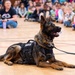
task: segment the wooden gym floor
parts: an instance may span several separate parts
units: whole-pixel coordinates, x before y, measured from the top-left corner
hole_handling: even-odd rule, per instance
[[[24,22],[24,20],[22,19],[18,19],[18,24],[19,22],[18,28],[14,29],[5,29],[7,30],[0,29],[0,55],[5,53],[5,52],[9,45],[10,46],[12,44],[19,42],[25,42],[30,39],[33,39],[35,35],[36,34],[37,34],[40,28],[39,23],[28,22]],[[5,64],[2,62],[0,62],[0,75],[75,75],[75,69],[64,68],[64,70],[62,71],[58,71],[51,68],[41,68],[37,67],[34,65],[20,65],[14,64],[13,66],[9,66]],[[66,51],[73,52],[75,53],[75,31],[72,31],[72,28],[67,28],[60,24],[56,23],[56,25],[58,25],[62,27],[62,31],[59,37],[57,38],[55,38],[54,42],[57,48],[61,49]],[[71,55],[65,54],[54,49],[54,52],[57,59],[73,64],[75,64],[75,55]]]

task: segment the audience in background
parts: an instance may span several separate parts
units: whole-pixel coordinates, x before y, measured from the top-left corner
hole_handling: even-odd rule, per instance
[[[4,8],[3,7],[1,3],[0,6],[0,10]]]
[[[72,21],[72,29],[75,30],[75,16],[74,14]]]
[[[18,7],[20,5],[21,1],[22,0],[16,0],[18,4]]]
[[[14,3],[13,8],[15,9],[17,16],[19,11],[18,1],[14,1],[16,2]]]
[[[50,16],[52,21],[55,21],[55,5],[53,5],[51,10],[50,11]]]
[[[21,3],[19,9],[18,14],[21,18],[25,18],[25,17],[27,13],[27,11],[24,5],[24,3]]]
[[[0,22],[0,28],[3,28],[3,23],[6,22],[6,27],[9,28],[16,28],[17,26],[17,18],[16,11],[12,8],[11,3],[11,1],[10,0],[6,0],[4,3],[4,7],[1,11],[0,9],[0,13],[2,20]]]
[[[0,0],[0,4],[2,4],[2,0]]]
[[[31,0],[21,0],[22,3],[24,3],[25,7],[28,9],[29,4],[27,3]]]
[[[57,23],[58,21],[58,11],[59,9],[58,4],[60,3],[55,3],[55,8],[56,6],[55,11],[55,19]]]
[[[63,23],[64,13],[64,5],[59,4],[58,7],[58,21],[59,23]]]
[[[74,12],[73,12],[71,7],[67,6],[66,6],[64,10],[65,11],[64,18],[64,26],[68,27],[73,26],[71,25],[74,14]]]
[[[68,2],[65,0],[52,0],[52,3],[51,0],[16,0],[14,3],[13,8],[16,12],[16,14],[22,18],[26,18],[24,19],[26,20],[30,21],[28,20],[39,22],[40,20],[40,16],[43,15],[45,16],[43,17],[50,17],[53,22],[56,21],[54,22],[60,23],[67,27],[72,27],[74,31],[75,27],[75,3],[73,2]],[[2,10],[3,9],[2,2],[1,0],[0,1],[0,10]],[[2,14],[0,11],[1,15],[2,15]]]

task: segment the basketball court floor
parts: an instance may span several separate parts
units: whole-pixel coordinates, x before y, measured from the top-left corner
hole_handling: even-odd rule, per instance
[[[19,22],[18,28],[14,29],[9,29],[3,30],[5,29],[0,29],[0,55],[5,53],[6,49],[11,45],[15,43],[22,42],[27,42],[27,40],[32,39],[34,39],[35,34],[37,34],[40,28],[40,24],[38,23],[28,22],[24,22],[24,20],[22,19],[18,19],[18,24]],[[13,66],[9,66],[5,64],[2,62],[0,62],[0,75],[75,75],[75,69],[66,68],[65,67],[63,71],[58,71],[51,68],[41,68],[37,67],[34,65],[22,65],[14,64]],[[67,28],[65,27],[61,24],[56,23],[56,25],[61,26],[62,28],[62,32],[61,32],[59,37],[55,38],[54,42],[56,47],[65,51],[72,52],[74,52],[75,54],[75,31],[72,31],[72,28]],[[62,61],[64,61],[68,63],[75,64],[75,55],[69,55],[56,50],[55,48],[54,51],[56,58]]]

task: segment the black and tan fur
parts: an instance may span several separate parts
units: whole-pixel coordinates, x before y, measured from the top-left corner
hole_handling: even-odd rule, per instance
[[[53,51],[54,44],[53,41],[54,37],[58,37],[59,36],[57,32],[60,32],[61,30],[61,28],[57,26],[51,22],[50,23],[50,18],[45,19],[42,15],[41,17],[40,30],[38,34],[36,36],[35,34],[34,40],[36,40],[32,43],[34,43],[33,47],[31,51],[32,51],[31,54],[31,60],[30,58],[28,62],[27,60],[27,63],[25,61],[25,60],[23,62],[23,58],[24,60],[26,58],[21,55],[23,55],[27,54],[22,52],[25,51],[25,43],[20,43],[12,45],[8,48],[5,54],[0,56],[0,60],[5,61],[3,62],[9,65],[12,65],[14,63],[23,64],[25,64],[23,63],[27,64],[31,63],[29,64],[34,64],[38,66],[39,67],[50,67],[57,70],[63,70],[63,68],[61,67],[75,68],[75,65],[68,64],[64,62],[57,60],[55,58]]]
[[[43,16],[41,16],[41,24],[40,27],[41,28],[38,34],[35,36],[35,40],[37,42],[38,45],[35,46],[36,50],[43,50],[44,49],[46,54],[47,53],[47,54],[43,55],[41,54],[41,57],[39,58],[39,56],[38,57],[39,59],[38,60],[39,62],[37,63],[38,66],[47,66],[47,67],[52,67],[53,69],[57,69],[57,70],[63,70],[63,68],[62,67],[67,67],[67,68],[75,68],[75,65],[67,64],[67,63],[55,59],[55,57],[53,53],[53,46],[54,46],[53,39],[54,39],[54,37],[58,37],[59,36],[57,32],[60,32],[61,31],[61,28],[59,26],[55,26],[54,24],[50,22],[50,19],[48,18],[46,19]],[[50,56],[49,54],[51,54],[51,57],[47,59],[45,59],[49,55]],[[50,53],[50,51],[48,53],[46,51],[51,50],[51,53]],[[48,61],[48,63],[46,61]],[[45,61],[45,60],[47,60]],[[39,47],[38,46],[39,46]],[[47,54],[48,54],[48,55]]]
[[[20,56],[20,52],[22,48],[23,43],[16,43],[18,44],[14,44],[9,47],[8,48],[5,54],[0,56],[0,61],[5,61],[3,62],[9,65],[13,65],[13,63],[17,63],[18,61],[18,63],[22,61],[21,57]]]

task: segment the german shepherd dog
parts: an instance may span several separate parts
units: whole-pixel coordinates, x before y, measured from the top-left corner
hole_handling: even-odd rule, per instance
[[[7,50],[5,54],[0,56],[0,60],[5,61],[3,62],[9,65],[13,65],[14,63],[21,64],[34,64],[38,66],[39,67],[50,67],[57,70],[63,70],[63,67],[71,68],[75,68],[75,65],[69,64],[66,63],[55,59],[55,57],[53,51],[54,44],[53,41],[54,37],[58,37],[60,35],[57,33],[61,31],[61,27],[57,26],[50,21],[50,18],[45,19],[43,16],[41,16],[40,29],[39,33],[36,35],[35,34],[34,41],[26,43],[19,43],[11,45]]]

